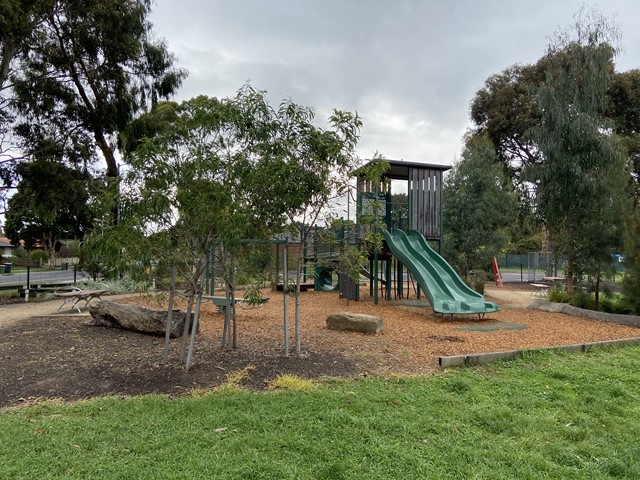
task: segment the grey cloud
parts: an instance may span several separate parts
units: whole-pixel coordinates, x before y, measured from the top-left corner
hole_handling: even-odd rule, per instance
[[[221,97],[232,95],[248,78],[256,88],[267,90],[274,104],[287,97],[316,109],[319,122],[325,119],[333,107],[359,111],[365,122],[361,144],[364,156],[376,149],[393,157],[449,164],[460,151],[462,137],[468,125],[468,106],[473,96],[489,76],[513,64],[535,62],[544,52],[548,36],[554,33],[559,25],[568,25],[583,1],[558,2],[554,0],[524,1],[488,0],[480,2],[472,0],[445,1],[441,0],[327,0],[320,2],[312,0],[185,0],[178,3],[168,0],[158,0],[152,19],[159,36],[165,37],[180,61],[191,72],[178,99],[204,94]],[[615,0],[607,3],[604,14],[617,13],[627,50],[620,58],[623,69],[640,67],[640,55],[635,47],[640,41],[633,23],[640,9],[634,2]]]

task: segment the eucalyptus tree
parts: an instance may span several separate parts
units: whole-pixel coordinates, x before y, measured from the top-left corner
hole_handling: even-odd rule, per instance
[[[299,219],[318,219],[320,206],[326,205],[341,173],[345,173],[352,157],[358,118],[343,112],[335,112],[331,119],[334,130],[324,130],[312,124],[313,115],[309,108],[285,100],[277,110],[268,103],[266,93],[245,85],[235,97],[220,100],[201,96],[179,104],[162,103],[132,124],[121,140],[130,152],[126,158],[129,165],[121,186],[121,223],[110,228],[98,244],[107,252],[115,270],[147,265],[154,259],[182,267],[182,277],[189,282],[192,295],[199,291],[199,281],[206,263],[206,256],[214,244],[222,247],[227,291],[233,297],[235,256],[246,239],[269,239],[272,233],[281,232]],[[234,321],[232,345],[236,345]],[[228,343],[224,330],[222,343]],[[232,300],[232,313],[235,319],[235,307]]]
[[[557,35],[549,48],[545,83],[539,89],[535,98],[541,109],[541,124],[533,129],[533,136],[544,157],[536,172],[540,214],[548,228],[556,254],[567,258],[567,289],[572,292],[575,277],[583,273],[593,273],[598,279],[608,243],[598,241],[611,230],[613,225],[620,217],[615,208],[624,194],[623,189],[628,178],[624,151],[613,135],[612,127],[604,117],[607,105],[607,90],[610,84],[612,72],[612,61],[616,51],[613,45],[616,40],[616,32],[609,22],[596,12],[587,12],[586,16],[579,16],[572,31]],[[588,265],[584,259],[597,260],[594,266]]]
[[[509,239],[509,229],[517,215],[517,197],[501,166],[496,161],[496,153],[488,136],[472,137],[468,139],[461,159],[448,174],[445,182],[443,198],[444,239],[445,255],[461,274],[466,279],[471,270],[486,269],[492,257],[505,247]]]
[[[127,157],[128,167],[120,186],[122,211],[119,225],[111,229],[102,245],[106,247],[116,238],[117,251],[111,251],[108,257],[114,263],[113,268],[121,271],[133,265],[146,265],[155,260],[177,267],[181,277],[189,283],[191,298],[202,293],[200,279],[205,269],[208,254],[217,243],[223,247],[227,285],[233,296],[234,287],[232,258],[244,238],[260,238],[266,235],[265,227],[277,221],[278,212],[269,205],[262,206],[256,199],[261,184],[269,181],[261,152],[268,150],[264,144],[275,131],[274,120],[264,94],[245,86],[234,98],[220,100],[202,96],[181,103],[162,103],[132,124],[123,143],[131,150]]]
[[[362,122],[357,113],[335,109],[329,119],[330,129],[323,129],[313,125],[314,115],[312,109],[286,101],[281,104],[278,115],[281,120],[281,134],[277,139],[276,159],[271,165],[274,174],[285,181],[271,182],[262,192],[262,202],[276,197],[287,219],[287,228],[302,245],[306,245],[320,219],[330,225],[333,216],[330,207],[332,200],[343,195],[348,189],[351,172],[358,166],[358,158],[355,151]],[[301,352],[301,343],[300,296],[303,266],[306,260],[303,255],[298,255],[295,271],[295,347],[296,354]],[[288,355],[288,343],[285,347],[285,355]],[[284,278],[284,284],[288,284],[288,279]]]
[[[88,164],[103,160],[107,178],[118,177],[117,152],[117,134],[140,112],[174,93],[185,76],[185,72],[174,66],[175,60],[163,41],[155,39],[149,19],[152,0],[4,0],[0,6],[0,174],[3,183],[2,192],[15,187],[20,178],[15,168],[19,162],[45,158],[52,145],[66,153],[57,160],[70,164],[80,163],[85,172]]]
[[[89,173],[68,167],[58,162],[39,160],[18,165],[17,169],[21,179],[18,190],[8,201],[8,210],[6,216],[5,232],[14,245],[23,240],[27,249],[32,248],[38,241],[42,242],[43,247],[48,250],[51,258],[55,257],[55,246],[60,240],[81,239],[93,225],[92,200],[96,193],[98,182],[93,179]]]

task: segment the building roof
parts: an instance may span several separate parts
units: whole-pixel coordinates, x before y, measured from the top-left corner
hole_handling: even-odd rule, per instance
[[[15,248],[15,246],[11,244],[10,240],[8,238],[4,237],[0,237],[0,248],[9,247],[11,248]]]

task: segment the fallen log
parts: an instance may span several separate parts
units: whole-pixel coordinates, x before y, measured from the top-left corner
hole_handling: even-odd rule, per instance
[[[84,323],[84,325],[91,326],[100,326],[124,329],[152,335],[164,336],[166,327],[167,311],[152,310],[144,307],[116,303],[111,301],[101,301],[89,306],[89,312],[93,318]],[[171,338],[176,338],[183,335],[186,317],[186,312],[181,310],[174,310],[170,333]]]

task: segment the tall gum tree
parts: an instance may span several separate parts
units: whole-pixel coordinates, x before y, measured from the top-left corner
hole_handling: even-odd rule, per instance
[[[567,258],[567,291],[573,292],[574,278],[590,269],[598,278],[607,243],[598,240],[620,216],[615,214],[615,207],[624,193],[625,182],[628,177],[624,152],[612,133],[612,127],[605,119],[607,92],[610,82],[617,35],[614,27],[597,12],[583,10],[576,17],[576,24],[567,32],[558,34],[549,46],[548,55],[549,62],[545,82],[537,92],[536,99],[541,109],[541,124],[532,130],[532,134],[543,155],[543,162],[536,168],[534,177],[538,180],[538,204],[541,215],[548,229],[555,252]],[[597,258],[596,267],[587,265]]]
[[[474,269],[486,270],[490,264],[490,259],[506,245],[509,238],[509,228],[515,219],[517,212],[517,197],[497,161],[491,140],[487,136],[477,137],[471,136],[468,140],[461,159],[448,174],[444,189],[443,213],[445,237],[445,254],[464,278],[468,278],[470,271]]]
[[[105,163],[107,177],[117,177],[118,169],[116,155],[117,135],[131,120],[135,114],[150,107],[159,99],[168,97],[178,88],[185,75],[184,71],[174,67],[174,59],[163,42],[154,39],[149,18],[151,0],[58,0],[48,2],[32,37],[32,43],[24,56],[18,59],[11,80],[12,95],[18,112],[19,133],[27,149],[36,150],[40,132],[56,132],[59,140],[81,136],[89,138],[99,151]]]

